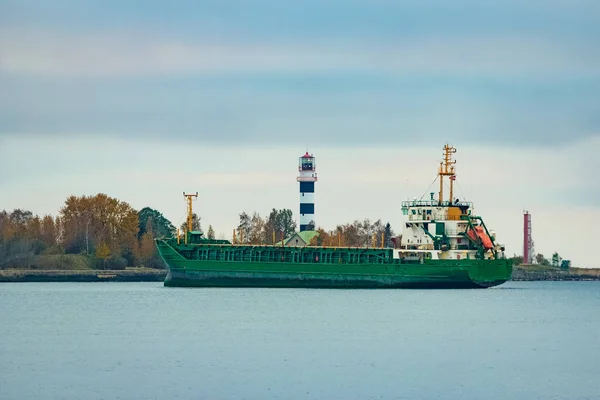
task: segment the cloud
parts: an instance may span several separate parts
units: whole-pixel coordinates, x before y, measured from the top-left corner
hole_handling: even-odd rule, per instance
[[[59,1],[51,7],[34,2],[8,2],[0,34],[0,135],[77,135],[141,138],[148,141],[199,140],[211,145],[261,146],[279,142],[307,145],[315,141],[343,146],[399,145],[413,146],[450,137],[460,140],[504,146],[555,146],[596,136],[600,129],[597,93],[600,88],[600,53],[595,49],[600,30],[596,23],[599,7],[592,2],[539,1],[522,5],[513,0],[479,5],[472,0],[462,0],[450,6],[440,0],[391,2],[335,1],[323,5],[315,1],[284,6],[273,0],[216,2],[174,2],[168,6],[156,3],[105,2]]]
[[[592,48],[579,43],[562,42],[534,37],[504,36],[419,36],[381,40],[325,39],[319,42],[238,40],[228,41],[213,39],[178,40],[138,34],[104,34],[83,36],[61,35],[50,32],[25,32],[17,30],[4,30],[0,36],[0,68],[3,73],[66,77],[131,77],[188,74],[306,73],[339,71],[372,72],[395,75],[402,74],[424,75],[530,77],[572,75],[595,77],[600,75],[600,55]]]
[[[122,137],[147,141],[174,142],[201,142],[206,145],[269,147],[286,144],[304,147],[316,144],[344,147],[389,145],[403,148],[447,140],[490,144],[496,146],[553,147],[596,136],[600,132],[599,105],[596,99],[600,81],[501,82],[486,80],[401,77],[393,78],[376,75],[348,75],[333,73],[319,76],[296,75],[292,76],[226,77],[187,77],[156,79],[119,79],[113,80],[61,79],[13,77],[0,80],[0,136],[29,135],[34,143],[38,136],[94,137],[99,141],[109,138]]]

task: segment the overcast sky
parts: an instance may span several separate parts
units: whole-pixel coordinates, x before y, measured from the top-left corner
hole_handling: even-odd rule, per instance
[[[351,0],[284,2],[274,0],[156,1],[7,0],[0,3],[0,209],[27,208],[37,213],[56,213],[67,196],[103,192],[131,203],[136,208],[152,206],[179,225],[186,213],[181,191],[201,192],[196,207],[203,222],[229,238],[241,211],[267,213],[272,207],[298,209],[297,159],[308,149],[317,156],[316,223],[330,230],[337,224],[367,217],[391,222],[397,231],[402,224],[400,201],[427,193],[446,142],[457,146],[458,195],[475,202],[476,210],[495,230],[510,254],[522,254],[522,210],[532,211],[535,249],[549,256],[555,250],[579,266],[600,266],[593,251],[600,212],[599,158],[600,148],[600,3],[591,0],[475,1],[419,1]]]

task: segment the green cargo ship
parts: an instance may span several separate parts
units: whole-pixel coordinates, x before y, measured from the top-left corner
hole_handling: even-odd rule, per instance
[[[157,250],[169,271],[163,285],[179,287],[250,287],[351,288],[486,288],[499,285],[510,279],[512,272],[512,262],[504,256],[504,247],[495,242],[495,234],[488,230],[481,217],[472,214],[473,204],[453,198],[453,184],[456,176],[452,156],[456,149],[447,145],[444,148],[444,159],[439,168],[440,191],[438,199],[420,200],[402,201],[402,210],[407,219],[400,241],[395,248],[362,248],[306,245],[289,247],[284,240],[280,245],[258,245],[236,244],[226,240],[206,239],[201,231],[191,231],[192,198],[184,193],[188,200],[188,230],[181,236],[156,240]],[[448,201],[443,199],[444,177],[449,177],[450,192]]]

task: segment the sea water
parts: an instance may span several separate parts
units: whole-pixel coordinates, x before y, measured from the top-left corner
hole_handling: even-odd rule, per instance
[[[600,399],[600,282],[510,282],[492,289],[472,290],[185,289],[165,288],[159,283],[18,283],[0,284],[0,399],[419,399]]]

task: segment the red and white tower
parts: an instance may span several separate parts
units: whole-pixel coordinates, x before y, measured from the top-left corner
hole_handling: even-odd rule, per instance
[[[528,264],[532,263],[533,244],[532,240],[531,227],[531,215],[528,211],[524,211],[524,231],[523,254],[523,263]]]

